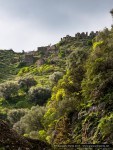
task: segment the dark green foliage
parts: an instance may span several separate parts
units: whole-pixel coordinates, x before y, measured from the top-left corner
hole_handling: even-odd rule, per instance
[[[13,50],[0,50],[0,82],[4,82],[6,80],[14,78],[14,77],[18,72],[19,69],[17,68],[17,64],[19,61],[20,54],[15,53]]]
[[[60,50],[59,53],[59,57],[63,58],[64,56],[65,58],[65,50]]]
[[[39,107],[38,105],[33,107],[32,106],[31,110],[29,110],[27,114],[22,117],[19,122],[15,123],[13,127],[15,129],[19,132],[17,133],[24,134],[28,134],[30,137],[30,135],[33,136],[32,134],[38,138],[38,131],[44,129],[42,122],[42,117],[43,117],[46,110],[45,107]]]
[[[26,66],[26,63],[24,62],[19,62],[17,66],[17,68],[21,68]]]
[[[56,52],[50,51],[49,53],[45,52],[41,53],[35,52],[35,59],[36,63],[30,66],[25,67],[20,65],[21,69],[19,69],[18,75],[24,77],[20,79],[15,78],[18,80],[19,90],[15,88],[14,91],[9,88],[11,86],[6,86],[6,93],[3,90],[6,84],[5,82],[2,86],[1,94],[0,104],[1,110],[1,115],[5,114],[8,111],[8,117],[14,128],[21,134],[25,136],[43,140],[48,142],[52,144],[69,144],[76,143],[80,144],[93,143],[113,143],[113,128],[112,130],[113,122],[113,54],[113,27],[110,31],[106,28],[97,34],[99,35],[95,37],[88,37],[84,39],[82,37],[77,39],[73,37],[65,38],[56,45],[57,50]],[[4,110],[6,106],[8,109],[15,108],[29,108],[27,112],[23,109],[13,110]],[[44,60],[43,64],[42,64],[36,60],[42,59],[42,55]],[[0,67],[3,68],[7,65],[1,62]],[[6,105],[7,101],[4,99],[10,99],[10,102]],[[14,55],[11,51],[10,55]],[[6,97],[2,95],[5,93]],[[31,106],[36,105],[35,108]],[[17,66],[18,62],[14,65]],[[19,56],[22,58],[22,55]],[[3,59],[3,56],[0,57]]]
[[[47,128],[50,134],[50,138],[48,134],[50,144],[52,139],[51,139],[53,134],[56,129],[58,124],[58,120],[65,115],[69,118],[72,126],[68,128],[67,132],[70,133],[71,128],[73,136],[69,138],[72,138],[71,142],[73,141],[76,143],[102,143],[106,141],[112,142],[112,138],[113,136],[111,131],[112,121],[108,121],[106,124],[106,120],[110,120],[111,116],[107,118],[106,115],[109,116],[109,114],[113,109],[113,87],[112,81],[113,79],[113,65],[112,61],[113,53],[112,51],[113,47],[112,41],[113,37],[112,30],[111,32],[107,29],[106,29],[98,35],[96,39],[93,40],[93,44],[92,48],[79,48],[72,52],[69,56],[67,62],[67,73],[63,77],[53,89],[52,97],[50,101],[47,106],[48,109],[44,116],[44,123]],[[60,132],[60,135],[57,133],[54,138],[54,142],[58,144],[62,138],[63,127]],[[68,143],[67,139],[63,138],[61,143],[66,142]],[[105,130],[109,129],[108,132]],[[99,123],[99,121],[102,122],[103,123]],[[58,133],[59,131],[61,129],[58,129]],[[101,121],[104,120],[104,124],[103,121]],[[97,135],[100,134],[100,136]],[[101,125],[101,130],[100,128]]]
[[[89,142],[97,143],[110,142],[112,143],[112,140],[113,136],[111,131],[112,119],[112,115],[111,113],[113,109],[112,104],[113,106],[113,77],[112,72],[113,74],[113,64],[112,60],[113,54],[112,48],[113,50],[113,38],[112,29],[111,32],[106,29],[102,32],[101,32],[97,38],[98,41],[94,42],[93,44],[93,48],[87,61],[86,66],[86,75],[83,81],[82,82],[82,91],[84,98],[85,107],[88,111],[88,113],[84,119],[84,127],[87,126],[89,129],[85,138]],[[84,134],[86,132],[84,128]],[[89,139],[91,135],[92,139]]]
[[[15,82],[7,82],[5,83],[0,85],[0,97],[2,97],[7,100],[10,100],[10,98],[15,96],[18,95],[18,91],[19,87],[17,83]]]
[[[87,95],[90,96],[86,98],[96,97],[94,98],[96,99],[100,99],[98,98],[102,96],[102,93],[105,94],[111,89],[112,85],[112,79],[113,63],[112,58],[113,54],[112,49],[113,47],[111,33],[105,30],[98,36],[100,37],[102,42],[96,42],[96,45],[94,42],[94,46],[89,58],[86,65],[87,72],[86,73],[86,77],[83,81],[83,88],[85,96],[86,97]],[[109,44],[107,44],[107,40],[109,40]]]
[[[113,18],[113,9],[111,10],[110,11],[110,12]]]
[[[70,54],[67,61],[67,71],[68,69],[67,74],[67,76],[70,83],[72,83],[70,86],[69,84],[69,89],[71,86],[72,85],[73,91],[71,88],[70,91],[72,91],[79,92],[81,89],[81,82],[84,76],[85,72],[85,70],[84,65],[88,55],[88,49],[78,48],[80,49],[78,49]]]
[[[32,105],[29,101],[25,99],[26,100],[21,100],[16,103],[15,108],[31,108]],[[26,97],[27,97],[27,96],[26,95]]]
[[[95,142],[99,142],[98,141],[100,137],[103,141],[106,140],[106,137],[110,137],[107,139],[107,142],[110,143],[113,138],[113,126],[112,128],[113,124],[113,113],[112,113],[108,116],[106,116],[100,119],[99,122],[96,133],[95,132],[94,138]],[[100,132],[100,136],[99,133],[99,131]],[[98,136],[99,135],[99,138]]]
[[[59,102],[58,107],[57,105],[57,109],[59,116],[66,114],[68,115],[73,112],[75,112],[78,104],[77,105],[77,101],[76,97],[72,97],[70,98],[66,98]]]
[[[88,40],[87,43],[87,45],[92,46],[93,42],[92,44],[92,40]]]
[[[47,88],[38,87],[34,87],[30,89],[29,92],[29,101],[39,105],[43,105],[45,102],[46,104],[46,102],[51,96],[51,90]]]
[[[66,75],[63,76],[63,80],[62,78],[58,83],[57,86],[53,88],[53,91],[51,100],[47,106],[48,109],[44,116],[44,123],[47,128],[48,128],[48,132],[52,135],[56,129],[57,127],[57,122],[62,116],[63,118],[65,114],[67,118],[68,117],[71,123],[77,119],[78,110],[80,110],[81,101],[82,97],[81,92],[81,81],[82,81],[85,74],[85,69],[83,65],[84,65],[88,55],[88,51],[87,49],[85,50],[81,48],[79,48],[79,49],[71,53],[67,61],[67,67],[68,69]],[[69,143],[70,141],[67,136],[67,138],[63,141],[62,139],[62,142],[60,141],[61,135],[57,134],[59,135],[56,135],[56,140],[53,141],[57,144],[60,142],[63,143]],[[70,132],[71,128],[71,126],[69,127],[68,125],[68,129],[69,128],[67,132]],[[76,136],[80,136],[79,135],[79,130],[77,134],[76,132]],[[62,127],[62,131],[60,131],[63,135],[63,129]],[[80,140],[82,140],[78,137],[76,138]],[[71,138],[72,138],[71,134],[70,137]],[[51,142],[51,140],[48,141]],[[75,115],[72,115],[73,114]]]
[[[18,81],[19,86],[24,92],[28,92],[28,91],[30,88],[31,87],[36,85],[37,84],[36,80],[32,77],[27,77],[29,78],[25,77],[27,78],[23,78]]]

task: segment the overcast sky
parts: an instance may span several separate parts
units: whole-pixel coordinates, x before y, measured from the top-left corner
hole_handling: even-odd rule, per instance
[[[113,7],[113,0],[0,0],[0,49],[8,49],[12,48],[15,51],[19,51],[26,50],[24,51],[36,50],[38,46],[45,46],[49,44],[54,44],[61,40],[60,39],[60,38],[67,35],[68,34],[72,36],[74,36],[76,32],[83,32],[101,30],[105,28],[106,27],[110,28],[112,23],[112,17],[111,17],[109,12]]]

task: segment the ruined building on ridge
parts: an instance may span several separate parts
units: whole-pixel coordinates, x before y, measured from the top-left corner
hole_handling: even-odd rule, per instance
[[[50,53],[56,53],[57,51],[56,45],[51,45],[53,46],[49,45],[48,46],[40,47],[37,48],[37,52],[43,54],[48,55]]]
[[[98,35],[99,32],[97,30],[96,32],[92,31],[88,34],[88,32],[84,33],[86,32],[79,33],[79,32],[75,34],[75,37],[71,37],[70,35],[66,35],[66,37],[61,38],[61,41],[64,41],[65,39],[65,41],[73,39],[78,40],[79,39],[83,40],[86,39],[90,39],[91,37],[91,39]]]
[[[49,45],[47,46],[37,47],[37,51],[32,51],[25,53],[27,52],[23,52],[24,56],[22,60],[21,61],[25,63],[27,64],[25,65],[32,65],[35,61],[36,57],[35,59],[35,55],[39,54],[40,55],[42,56],[40,57],[45,56],[45,59],[50,55],[48,54],[53,54],[57,55],[59,52],[59,51],[56,45]],[[100,33],[97,31],[96,32],[92,31],[88,34],[88,32],[76,33],[74,37],[70,36],[71,35],[66,35],[66,37],[61,38],[61,41],[69,41],[73,40],[83,42],[83,44],[86,40],[91,39],[92,39]],[[40,58],[41,59],[37,58],[36,63],[37,66],[39,66],[45,63],[45,60],[44,59]]]
[[[32,65],[34,61],[34,59],[33,54],[28,54],[30,53],[26,54],[28,53],[24,54],[24,57],[22,61],[28,65]]]

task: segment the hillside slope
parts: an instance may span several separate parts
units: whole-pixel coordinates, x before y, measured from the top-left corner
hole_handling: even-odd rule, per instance
[[[67,36],[62,38],[60,42],[53,46],[41,47],[34,51],[27,53],[15,53],[12,51],[2,51],[0,56],[2,61],[0,61],[2,68],[5,67],[5,69],[1,70],[0,99],[0,113],[1,119],[7,120],[10,124],[12,128],[16,130],[20,134],[28,137],[45,141],[52,145],[59,144],[73,144],[71,143],[85,144],[89,143],[96,144],[109,143],[113,144],[113,74],[113,59],[112,61],[113,53],[113,28],[109,30],[106,27],[103,31],[96,33],[92,32],[88,35],[84,33],[78,34],[73,37]]]

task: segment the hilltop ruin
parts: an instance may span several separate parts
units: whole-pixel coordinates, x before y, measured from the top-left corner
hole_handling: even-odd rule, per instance
[[[45,55],[47,57],[50,55],[48,54],[53,54],[53,53],[57,55],[59,52],[59,51],[56,45],[49,45],[47,46],[37,47],[37,50],[36,51],[32,51],[30,52],[24,53],[24,57],[22,61],[26,63],[28,65],[32,65],[34,62],[35,55],[38,53],[39,54],[42,56]],[[85,42],[85,40],[90,39],[92,39],[100,33],[97,31],[96,32],[92,31],[88,34],[88,32],[76,33],[74,37],[70,36],[71,35],[66,35],[66,37],[61,38],[61,41],[66,41],[73,40],[77,41],[82,40],[82,42]],[[44,63],[44,60],[38,59],[36,63],[37,63],[38,67],[39,66]]]
[[[81,39],[91,39],[98,35],[99,32],[97,30],[96,32],[92,31],[88,34],[88,32],[84,33],[86,32],[79,33],[79,32],[74,35],[76,36],[73,37],[69,35],[66,35],[66,37],[61,38],[61,41],[67,40],[65,41],[72,39],[78,40]]]

